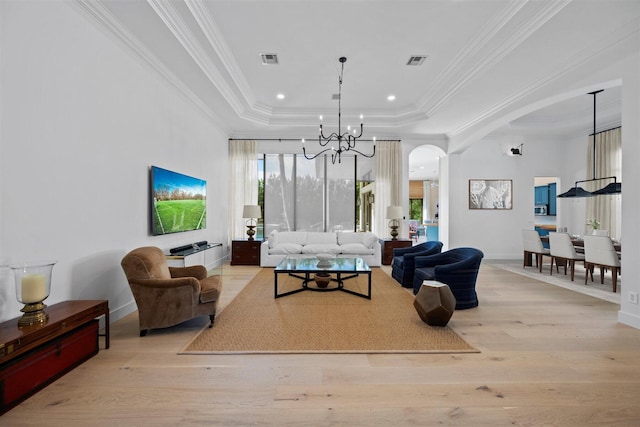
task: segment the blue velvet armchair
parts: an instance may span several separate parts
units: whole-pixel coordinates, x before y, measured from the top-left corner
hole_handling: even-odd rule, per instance
[[[397,248],[393,250],[392,273],[392,277],[400,283],[404,287],[409,288],[413,288],[413,282],[415,263],[414,259],[418,256],[425,256],[440,253],[443,245],[440,241],[429,241],[414,246],[403,248]]]
[[[413,288],[416,295],[425,280],[434,280],[448,285],[456,299],[456,309],[465,309],[479,306],[476,290],[476,281],[482,259],[484,255],[482,251],[474,248],[463,247],[453,249],[439,254],[428,256],[420,256],[415,258],[415,266]]]

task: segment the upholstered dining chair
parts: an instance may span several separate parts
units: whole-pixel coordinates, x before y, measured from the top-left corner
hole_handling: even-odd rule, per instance
[[[149,329],[164,328],[169,327],[202,315],[208,315],[210,319],[209,328],[213,326],[214,319],[221,288],[221,276],[217,275],[209,276],[205,267],[201,265],[185,267],[169,267],[164,254],[160,248],[150,246],[135,249],[126,254],[121,262],[139,311],[139,328],[141,337],[146,335]]]
[[[552,275],[554,262],[555,262],[557,267],[559,261],[563,262],[565,276],[567,272],[567,264],[570,266],[571,281],[574,281],[575,271],[575,261],[585,261],[584,254],[578,253],[576,251],[568,233],[549,232],[549,240],[551,259],[550,275]]]
[[[429,241],[420,244],[404,248],[397,248],[393,249],[392,271],[392,277],[404,287],[409,288],[413,288],[413,282],[415,266],[415,258],[418,256],[425,256],[440,253],[444,243],[437,241]]]
[[[587,271],[585,278],[585,285],[590,273],[593,282],[593,272],[596,266],[600,268],[601,284],[605,283],[604,282],[605,269],[611,269],[612,273],[612,290],[615,294],[617,290],[617,277],[621,267],[621,264],[613,243],[608,236],[584,236],[585,264]]]
[[[524,255],[523,266],[525,268],[533,255],[535,257],[536,265],[539,269],[542,273],[543,263],[543,256],[551,256],[550,250],[543,246],[539,233],[535,230],[526,230],[522,230]]]

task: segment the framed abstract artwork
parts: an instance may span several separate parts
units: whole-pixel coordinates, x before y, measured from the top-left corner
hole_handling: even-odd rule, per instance
[[[469,209],[498,210],[512,209],[512,180],[498,180],[476,179],[469,179]]]

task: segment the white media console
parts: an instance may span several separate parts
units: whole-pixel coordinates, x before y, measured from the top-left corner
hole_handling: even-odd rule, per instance
[[[213,243],[201,246],[195,245],[193,247],[166,255],[168,265],[172,267],[185,267],[195,265],[204,265],[207,269],[209,271],[218,269],[222,264],[224,259],[223,248],[223,243]]]

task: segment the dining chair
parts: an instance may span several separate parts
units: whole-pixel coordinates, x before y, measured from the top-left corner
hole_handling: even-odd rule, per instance
[[[531,264],[531,259],[532,255],[535,256],[536,265],[542,273],[543,263],[543,256],[551,256],[550,250],[543,246],[539,233],[535,230],[530,230],[524,229],[522,231],[524,255],[523,268]]]
[[[604,282],[605,269],[611,269],[612,273],[612,290],[615,294],[617,290],[617,277],[621,267],[621,264],[613,243],[608,236],[584,236],[585,260],[585,266],[587,270],[585,277],[585,284],[587,284],[587,279],[590,273],[593,282],[593,272],[596,266],[600,268],[601,284],[605,283]]]
[[[551,261],[550,275],[552,275],[554,262],[558,265],[558,261],[563,261],[565,276],[567,272],[567,264],[569,264],[571,275],[571,281],[574,281],[575,269],[575,261],[585,261],[584,254],[578,253],[576,251],[568,233],[549,232],[549,238]]]

